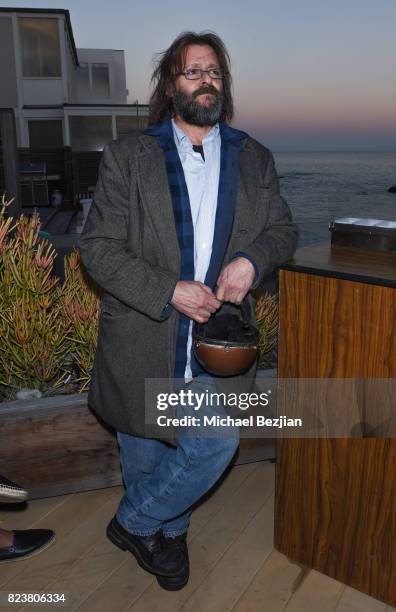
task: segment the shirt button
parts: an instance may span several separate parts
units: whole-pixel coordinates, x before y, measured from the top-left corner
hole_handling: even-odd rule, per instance
[[[201,246],[203,248],[207,248],[207,243],[202,243]]]

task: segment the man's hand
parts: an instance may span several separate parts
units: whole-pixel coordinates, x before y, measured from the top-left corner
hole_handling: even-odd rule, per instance
[[[212,313],[216,312],[223,302],[215,297],[212,291],[209,287],[198,281],[178,281],[175,288],[171,302],[174,308],[200,324],[208,321]]]
[[[255,276],[255,270],[253,264],[246,258],[241,256],[234,259],[223,269],[217,281],[217,287],[216,296],[219,300],[228,301],[237,304],[243,303],[242,302],[253,283]]]

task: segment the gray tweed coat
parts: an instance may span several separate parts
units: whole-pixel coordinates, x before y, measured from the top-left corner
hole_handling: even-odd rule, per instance
[[[89,274],[104,290],[101,306],[99,337],[88,401],[94,411],[117,430],[145,437],[145,378],[172,378],[174,366],[178,313],[174,310],[169,318],[163,320],[162,312],[179,278],[180,255],[166,170],[163,154],[154,137],[138,133],[105,147],[100,166],[94,201],[80,240],[80,250],[83,263]],[[244,251],[253,258],[259,268],[259,277],[253,289],[276,267],[291,257],[296,247],[298,232],[286,203],[280,193],[272,153],[249,136],[244,142],[240,155],[240,173],[233,228],[223,265],[227,264],[235,251]],[[160,439],[175,445],[174,436],[167,430]],[[245,375],[251,381],[256,369],[254,365]],[[254,298],[250,295],[251,303],[254,307]]]

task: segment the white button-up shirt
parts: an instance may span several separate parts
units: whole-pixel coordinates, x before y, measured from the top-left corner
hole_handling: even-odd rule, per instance
[[[220,159],[221,141],[219,125],[214,125],[202,142],[205,160],[203,160],[201,154],[193,150],[192,142],[188,137],[176,124],[172,118],[172,123],[174,138],[183,169],[189,197],[194,234],[194,280],[204,282],[211,258],[217,204],[220,169]],[[192,378],[191,365],[192,327],[193,322],[191,320],[189,328],[187,347],[187,360],[184,379],[188,380]]]

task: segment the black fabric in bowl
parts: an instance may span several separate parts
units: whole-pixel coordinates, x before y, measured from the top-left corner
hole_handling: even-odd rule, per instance
[[[221,312],[222,308],[219,311],[211,316],[207,323],[203,324],[194,323],[193,334],[194,339],[213,344],[231,344],[235,346],[251,346],[257,344],[259,335],[258,330],[245,319],[240,313]]]

